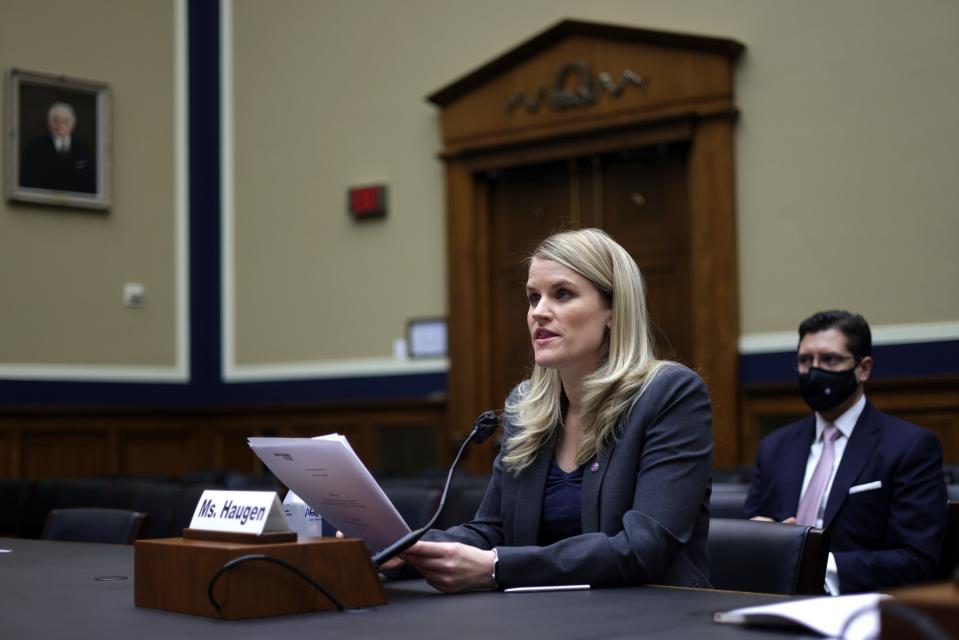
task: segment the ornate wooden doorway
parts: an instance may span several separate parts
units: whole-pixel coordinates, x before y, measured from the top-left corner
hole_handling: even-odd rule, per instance
[[[717,465],[738,462],[737,413],[737,361],[738,311],[733,184],[732,128],[736,113],[732,100],[732,64],[743,47],[732,41],[570,21],[565,21],[429,97],[442,108],[446,163],[450,326],[449,427],[452,439],[462,436],[482,409],[501,406],[507,391],[529,371],[530,349],[525,327],[525,255],[547,234],[560,228],[602,227],[628,249],[643,270],[660,354],[689,364],[705,377],[713,397]],[[488,471],[489,456],[473,456],[469,467],[476,472]]]
[[[562,228],[603,227],[629,251],[644,272],[658,354],[692,365],[693,344],[690,312],[692,286],[689,267],[689,217],[685,183],[688,145],[678,144],[655,146],[600,155],[488,172],[480,178],[489,195],[491,294],[491,372],[493,393],[504,398],[510,389],[529,374],[531,365],[530,342],[525,323],[526,305],[524,291],[526,259],[533,247],[546,235]]]

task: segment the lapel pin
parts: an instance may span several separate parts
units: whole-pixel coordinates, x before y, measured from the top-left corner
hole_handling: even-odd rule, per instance
[[[590,468],[591,472],[597,472],[599,469],[599,464],[598,462],[594,462],[591,466]]]

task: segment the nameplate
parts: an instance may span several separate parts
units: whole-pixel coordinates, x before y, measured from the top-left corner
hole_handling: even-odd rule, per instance
[[[272,491],[241,491],[205,490],[199,500],[190,525],[191,529],[210,531],[245,533],[258,535],[270,532],[289,531],[289,526],[276,493]]]

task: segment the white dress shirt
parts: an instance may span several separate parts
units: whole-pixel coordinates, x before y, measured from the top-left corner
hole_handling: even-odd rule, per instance
[[[822,501],[819,506],[816,524],[816,528],[822,528],[825,505],[827,504],[836,470],[840,464],[846,445],[865,406],[866,399],[864,394],[855,404],[842,414],[832,423],[840,435],[834,442],[834,455],[833,466]],[[801,496],[805,493],[823,450],[823,442],[822,435],[824,430],[829,423],[817,412],[815,416],[816,420],[816,434],[808,456],[806,469],[802,487]],[[839,595],[839,584],[838,569],[833,554],[829,552],[825,582],[825,589],[831,595]]]
[[[62,137],[52,136],[55,148],[58,153],[68,153],[71,145],[71,136]]]

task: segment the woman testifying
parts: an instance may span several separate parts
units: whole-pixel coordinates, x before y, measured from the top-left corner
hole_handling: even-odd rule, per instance
[[[503,416],[504,435],[501,451],[494,461],[490,484],[473,521],[442,531],[434,531],[383,568],[396,568],[406,561],[436,588],[447,592],[520,586],[579,584],[606,587],[653,583],[708,588],[709,562],[706,548],[709,516],[708,501],[711,461],[711,409],[707,389],[698,375],[679,364],[657,360],[652,349],[644,288],[639,269],[627,252],[601,230],[585,229],[554,234],[542,242],[530,258],[526,289],[529,303],[527,319],[535,362],[532,375],[509,394]]]

